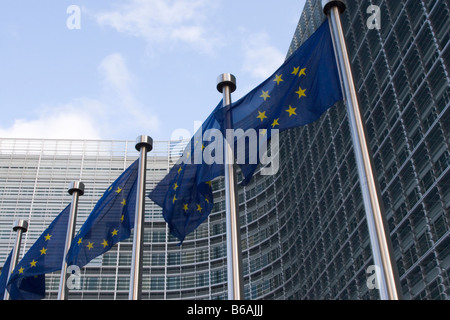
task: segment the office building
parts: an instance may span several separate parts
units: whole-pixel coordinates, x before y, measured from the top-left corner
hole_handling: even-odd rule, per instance
[[[400,279],[404,299],[450,299],[450,146],[450,2],[443,0],[426,1],[416,0],[347,1],[347,9],[341,16],[370,146],[373,156]],[[274,176],[256,175],[249,185],[238,188],[245,299],[379,299],[378,291],[367,286],[367,269],[373,262],[366,220],[345,106],[342,102],[331,108],[315,123],[281,133],[280,139],[280,171]],[[4,261],[14,242],[11,226],[14,219],[25,218],[30,221],[29,233],[25,234],[24,246],[29,247],[56,215],[71,200],[66,190],[69,181],[81,179],[86,185],[86,194],[80,198],[79,225],[83,222],[105,189],[138,156],[132,141],[101,141],[0,139],[0,264]],[[225,195],[223,178],[213,182],[214,209],[207,220],[178,247],[178,240],[169,235],[159,207],[147,199],[144,244],[143,299],[227,299]],[[131,258],[131,239],[120,244],[82,269],[80,290],[70,291],[69,299],[127,299]],[[183,148],[183,142],[155,142],[153,151],[148,155],[147,190],[151,190],[177,160]],[[301,15],[288,55],[305,41],[325,19],[319,0],[308,0]],[[372,15],[366,11],[370,5],[379,6],[381,16],[380,29],[368,28],[366,21]],[[54,299],[57,293],[59,275],[47,275],[47,298]]]

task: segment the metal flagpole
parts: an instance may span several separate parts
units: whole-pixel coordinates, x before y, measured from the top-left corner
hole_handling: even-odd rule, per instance
[[[69,184],[68,192],[72,197],[71,209],[68,221],[67,232],[66,236],[64,253],[63,258],[60,279],[58,295],[58,300],[67,300],[68,290],[66,285],[67,275],[67,267],[66,256],[70,248],[75,232],[76,223],[78,206],[78,202],[79,196],[83,196],[85,186],[83,182],[79,181],[74,181]]]
[[[229,141],[224,137],[225,157],[225,182],[226,204],[226,221],[227,243],[228,300],[243,300],[242,254],[241,247],[239,215],[237,199],[236,176],[234,165],[234,155],[232,145],[233,141]],[[219,92],[223,93],[223,108],[231,104],[231,92],[236,91],[236,78],[231,74],[226,73],[219,76],[217,83],[217,88]],[[232,125],[231,110],[226,113],[226,129],[233,129]]]
[[[8,283],[12,272],[13,272],[17,264],[20,250],[22,237],[23,233],[27,232],[28,228],[28,222],[25,220],[15,220],[13,224],[13,230],[17,232],[16,237],[15,245],[14,246],[13,251],[10,262],[8,279],[6,283]],[[4,296],[4,300],[8,300],[11,298],[7,289],[5,289]]]
[[[373,258],[376,268],[376,277],[380,292],[380,298],[383,300],[396,300],[401,299],[401,294],[398,273],[393,254],[392,246],[384,212],[380,190],[375,175],[372,156],[368,147],[365,131],[364,123],[362,118],[348,54],[340,17],[340,14],[345,11],[346,6],[344,1],[322,0],[323,9],[325,14],[329,17],[329,23],[335,49],[336,58],[338,63],[347,109],[360,182],[366,214],[372,250]]]
[[[153,140],[148,136],[141,135],[137,138],[135,148],[140,152],[138,177],[137,184],[136,207],[135,212],[135,219],[133,240],[132,261],[130,279],[129,300],[140,300],[142,291],[142,266],[143,244],[144,219],[145,207],[145,193],[146,175],[147,153],[152,150],[153,144]]]

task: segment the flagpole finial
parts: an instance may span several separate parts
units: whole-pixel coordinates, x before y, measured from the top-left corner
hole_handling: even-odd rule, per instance
[[[342,13],[346,10],[346,6],[345,1],[341,0],[322,0],[322,5],[324,14],[328,16],[330,11],[332,7],[337,6],[338,8],[340,13]]]
[[[146,151],[149,152],[152,150],[153,146],[153,139],[150,137],[145,135],[141,135],[136,138],[136,143],[135,147],[137,151],[141,151],[139,150],[144,146],[148,147],[147,148]]]
[[[26,220],[18,219],[20,220],[15,220],[13,223],[13,230],[15,231],[19,231],[17,230],[21,229],[23,233],[27,232],[28,228],[28,222]]]
[[[229,86],[230,90],[230,93],[235,91],[237,87],[236,86],[236,80],[235,76],[229,73],[224,73],[219,76],[217,80],[217,90],[222,93],[223,93],[223,89],[225,86]]]
[[[85,186],[83,182],[79,181],[74,181],[70,183],[68,188],[68,192],[71,196],[76,190],[80,196],[84,194],[84,192]]]

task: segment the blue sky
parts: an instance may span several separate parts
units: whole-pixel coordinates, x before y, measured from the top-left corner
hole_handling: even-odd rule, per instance
[[[304,5],[304,0],[286,0],[280,1],[258,0],[69,0],[20,0],[0,2],[0,137],[107,139],[122,139],[133,140],[140,134],[150,135],[155,141],[191,137],[196,121],[204,121],[221,99],[221,95],[216,89],[216,79],[221,73],[230,72],[236,76],[238,88],[231,98],[237,100],[273,73],[283,62]],[[79,29],[69,29],[66,21],[72,22],[73,11],[66,12],[70,4],[80,7]]]

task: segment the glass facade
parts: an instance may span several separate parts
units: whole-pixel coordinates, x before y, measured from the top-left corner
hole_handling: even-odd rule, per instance
[[[347,1],[348,7],[342,18],[354,75],[384,204],[403,293],[405,299],[450,299],[450,87],[449,2],[442,0],[366,1]],[[280,136],[280,171],[274,176],[256,175],[249,185],[238,188],[245,299],[379,299],[377,291],[367,288],[367,268],[373,264],[367,227],[345,106],[339,102],[313,124],[284,132]],[[23,240],[26,250],[71,199],[67,192],[68,182],[81,179],[86,185],[86,193],[80,199],[78,227],[82,224],[104,191],[138,155],[133,141],[96,141],[0,139],[0,264],[4,261],[13,244],[12,221],[18,218],[28,219],[31,225]],[[208,219],[178,247],[178,240],[169,235],[159,207],[147,199],[144,240],[143,299],[227,299],[225,220],[225,195],[223,178],[213,182],[214,208]],[[128,299],[128,293],[132,243],[129,239],[81,269],[81,289],[70,291],[69,299]],[[178,159],[185,142],[154,142],[154,149],[148,155],[147,190],[151,190]],[[308,0],[302,13],[288,55],[310,36],[324,19],[320,0]],[[381,29],[367,29],[368,5],[380,6]],[[56,299],[60,276],[56,273],[47,276],[47,299]]]
[[[15,242],[15,234],[11,229],[13,220],[21,218],[29,220],[29,230],[24,235],[22,244],[23,252],[28,249],[62,209],[71,201],[71,196],[66,192],[70,181],[81,180],[86,184],[85,194],[80,199],[77,221],[77,230],[81,227],[98,200],[109,186],[138,156],[134,141],[99,141],[65,140],[0,139],[0,260],[2,265]],[[131,259],[132,238],[116,246],[102,257],[95,258],[86,268],[81,270],[81,290],[75,290],[69,294],[69,298],[80,299],[112,299],[127,298]],[[174,141],[168,142],[156,141],[148,158],[147,190],[151,189],[164,177],[168,170],[178,159],[186,143],[185,141]],[[160,208],[147,199],[145,216],[146,227],[154,229],[157,224],[162,232],[146,233],[146,243],[150,241],[159,242],[166,241],[166,231]],[[47,298],[52,299],[56,298],[59,285],[59,274],[47,274]],[[145,263],[146,267],[150,265],[151,256],[146,251]],[[148,291],[150,285],[150,279],[147,274],[145,287]]]
[[[343,25],[370,146],[373,155],[401,282],[401,288],[405,299],[450,299],[450,213],[450,155],[449,151],[450,135],[449,38],[450,18],[448,1],[367,1],[347,1],[347,11],[342,15]],[[283,184],[290,185],[295,181],[303,180],[294,191],[299,208],[300,235],[295,241],[300,257],[297,271],[300,287],[291,297],[302,299],[315,299],[378,298],[376,291],[366,289],[367,267],[372,264],[370,245],[344,104],[338,103],[317,123],[286,133],[285,140],[287,149],[291,149],[294,171],[299,173]],[[313,32],[324,19],[320,1],[307,1],[291,45],[290,53]],[[381,17],[380,29],[368,29],[366,22],[371,15],[366,12],[370,5],[379,5]]]

